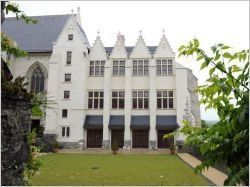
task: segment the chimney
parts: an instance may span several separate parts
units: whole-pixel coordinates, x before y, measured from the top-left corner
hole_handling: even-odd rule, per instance
[[[77,12],[75,18],[78,24],[82,27],[81,23],[80,12],[80,8],[79,5],[77,8]]]

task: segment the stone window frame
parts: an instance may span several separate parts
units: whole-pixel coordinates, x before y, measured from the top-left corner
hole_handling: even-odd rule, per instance
[[[65,73],[64,76],[64,82],[71,82],[71,73]],[[68,78],[66,77],[69,76]]]
[[[62,109],[62,118],[67,118],[68,116],[68,109]],[[65,113],[64,114],[64,112],[65,112]]]
[[[104,101],[104,91],[100,90],[90,90],[92,91],[88,91],[88,109],[96,110],[97,109],[103,109]]]
[[[73,41],[74,35],[72,34],[68,34],[68,41]]]
[[[68,90],[64,90],[64,94],[63,98],[67,100],[70,99],[70,91]]]
[[[157,59],[156,62],[156,75],[159,76],[163,76],[172,75],[174,74],[173,65],[173,60],[171,59]]]
[[[132,75],[135,76],[149,76],[149,60],[147,59],[134,59],[132,62],[133,70]]]
[[[90,61],[89,70],[89,76],[104,76],[105,62],[105,60],[92,60]]]
[[[72,51],[67,51],[66,54],[66,65],[71,65],[72,59]]]
[[[113,90],[111,94],[112,99],[111,100],[111,108],[114,109],[124,109],[125,107],[125,90]],[[116,107],[113,107],[113,102],[114,100],[118,100],[117,101]],[[120,106],[122,105],[123,107]],[[121,104],[122,103],[124,104]]]
[[[31,91],[31,80],[33,73],[38,67],[42,69],[44,77],[44,89],[43,89],[42,93],[46,93],[47,92],[48,76],[48,72],[45,66],[39,61],[35,61],[28,69],[26,74],[26,78],[28,83],[27,90],[30,91]]]
[[[114,60],[113,63],[113,74],[111,75],[116,76],[125,76],[125,62],[127,61],[123,60]],[[117,68],[117,71],[115,71],[115,68]]]
[[[132,109],[149,109],[149,90],[132,90]],[[134,104],[136,103],[136,107],[133,106],[135,106]],[[143,93],[142,94],[142,95],[139,94]],[[147,107],[144,106],[146,105]]]
[[[70,127],[68,126],[61,126],[61,137],[65,138],[69,138],[70,136]]]
[[[156,105],[157,109],[174,109],[174,90],[157,90],[156,93]],[[170,100],[172,100],[172,107],[170,107]],[[160,102],[160,106],[158,105]],[[157,102],[160,101],[159,103]],[[173,94],[170,94],[171,93]]]

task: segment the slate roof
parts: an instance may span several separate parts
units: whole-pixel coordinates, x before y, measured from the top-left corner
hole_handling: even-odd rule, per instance
[[[52,42],[55,42],[69,18],[70,18],[71,14],[66,14],[64,15],[59,15],[37,16],[33,16],[31,17],[38,20],[38,24],[26,24],[23,20],[18,20],[14,17],[10,17],[6,18],[2,26],[2,31],[16,41],[19,47],[23,50],[30,52],[52,52]],[[85,33],[79,25],[81,35],[85,38],[85,42],[89,45],[87,38]]]
[[[147,46],[150,53],[155,53],[157,46]],[[126,46],[125,48],[127,53],[130,54],[132,51],[134,47],[135,46]],[[112,53],[113,47],[105,47],[106,53],[110,55]]]

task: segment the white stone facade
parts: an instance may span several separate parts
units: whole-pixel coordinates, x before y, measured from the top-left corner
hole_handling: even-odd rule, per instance
[[[86,116],[97,115],[103,116],[102,148],[110,148],[111,142],[111,131],[109,128],[110,116],[124,116],[124,148],[128,149],[132,148],[132,143],[131,116],[149,116],[150,121],[150,125],[148,137],[148,148],[158,148],[158,135],[156,127],[156,116],[175,116],[180,127],[188,110],[194,123],[200,122],[199,111],[194,115],[191,113],[196,111],[191,107],[195,105],[195,102],[191,101],[191,97],[198,99],[198,96],[191,96],[193,93],[193,87],[189,89],[188,81],[191,71],[179,64],[175,60],[175,56],[165,36],[163,35],[158,46],[154,52],[150,52],[144,41],[142,36],[139,36],[135,46],[129,54],[125,47],[125,37],[119,34],[116,42],[110,54],[107,53],[99,36],[97,36],[96,40],[90,50],[89,50],[77,24],[81,25],[79,15],[75,16],[72,15],[64,27],[57,39],[53,45],[52,53],[31,53],[25,58],[15,59],[10,68],[15,77],[19,75],[26,76],[29,80],[29,74],[34,64],[38,64],[45,68],[47,75],[45,85],[48,97],[56,102],[54,106],[56,110],[47,109],[46,114],[45,129],[44,134],[57,134],[57,140],[67,146],[72,147],[87,148],[87,129],[83,128]],[[132,102],[132,91],[145,90],[149,93],[148,109],[133,109]],[[157,109],[157,91],[173,91],[173,108]],[[88,105],[89,91],[103,91],[103,109],[89,109]],[[148,75],[138,76],[133,76],[133,60],[148,60]],[[172,60],[172,65],[173,69],[171,75],[157,75],[157,60]],[[125,103],[123,109],[112,109],[112,91],[124,91],[125,95]],[[104,76],[90,76],[90,61],[105,61],[104,72]],[[120,60],[125,61],[125,75],[119,76],[113,76],[113,61],[118,61]],[[66,64],[68,51],[72,51],[71,65]],[[62,131],[63,127],[66,132],[68,126],[70,130],[69,136],[62,136]],[[66,73],[71,74],[71,81],[65,82],[64,77]],[[70,91],[70,95],[69,99],[64,99],[64,91]],[[63,119],[62,114],[62,109],[67,109],[67,117]],[[73,40],[68,41],[68,35],[73,35]],[[180,135],[176,140],[182,140],[185,138]],[[197,84],[197,79],[194,78],[193,85]],[[195,110],[199,109],[198,102]]]

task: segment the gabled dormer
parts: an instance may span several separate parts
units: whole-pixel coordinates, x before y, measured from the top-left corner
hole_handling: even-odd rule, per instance
[[[151,56],[151,55],[147,47],[143,38],[142,37],[141,32],[140,30],[140,35],[136,43],[136,44],[131,53],[130,58],[150,58]]]
[[[175,56],[175,55],[163,31],[163,35],[159,44],[157,47],[157,48],[154,55],[155,58],[174,58]]]
[[[104,47],[100,38],[99,33],[98,31],[98,35],[90,51],[89,58],[91,60],[107,60],[107,55]]]
[[[127,53],[125,47],[125,37],[119,33],[117,36],[117,40],[116,43],[113,48],[112,52],[110,56],[110,58],[115,58],[126,59],[127,57]]]

